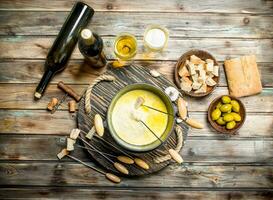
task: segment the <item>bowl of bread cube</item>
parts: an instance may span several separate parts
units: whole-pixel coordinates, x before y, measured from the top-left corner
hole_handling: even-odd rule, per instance
[[[187,95],[194,97],[203,97],[210,94],[216,87],[218,85],[220,77],[219,65],[215,58],[209,53],[205,51],[201,50],[195,50],[195,49],[187,52],[181,56],[176,64],[175,69],[175,82],[178,88],[179,88]]]

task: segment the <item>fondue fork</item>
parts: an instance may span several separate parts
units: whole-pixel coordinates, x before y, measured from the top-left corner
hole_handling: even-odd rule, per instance
[[[149,165],[143,160],[139,158],[134,158],[126,152],[124,151],[120,148],[114,145],[110,142],[109,142],[101,137],[98,136],[94,134],[93,136],[98,139],[107,144],[121,153],[125,155],[126,156],[118,156],[117,159],[122,162],[127,164],[131,164],[135,163],[138,166],[146,170],[150,169],[149,168]],[[83,133],[87,134],[86,132],[81,130]],[[123,161],[126,160],[126,162]]]
[[[169,115],[173,117],[174,117],[174,116],[168,113],[155,108],[144,104],[145,101],[144,98],[140,97],[138,97],[135,103],[135,109],[137,109],[142,106],[146,107],[153,110],[160,112],[164,114]]]
[[[181,164],[183,161],[182,157],[180,156],[178,152],[177,153],[174,149],[170,148],[172,149],[167,149],[167,148],[164,144],[164,143],[161,139],[161,138],[157,136],[155,132],[143,121],[142,121],[140,116],[135,113],[133,113],[135,120],[142,123],[154,136],[158,139],[163,146],[169,153],[173,160],[174,160],[178,163]]]
[[[82,161],[79,159],[73,156],[68,154],[69,155],[65,155],[68,157],[75,161],[76,161],[92,169],[101,174],[105,175],[105,177],[115,183],[118,183],[122,180],[119,177],[113,174],[109,173],[107,173],[87,163]]]
[[[115,168],[120,172],[124,174],[128,175],[129,173],[128,169],[123,165],[117,162],[115,162],[108,157],[100,151],[96,149],[96,148],[86,141],[81,137],[78,138],[92,149],[99,153],[102,156],[111,163],[112,163]]]
[[[181,107],[181,103],[180,103],[183,99],[180,97],[178,100],[178,104],[179,114],[181,111],[181,109],[185,110],[186,114],[184,117],[180,116],[183,121],[184,121],[190,126],[194,128],[201,129],[203,128],[203,124],[202,124],[195,120],[187,117],[187,107],[185,103],[185,105],[182,109]],[[135,109],[137,109],[141,106],[147,107],[148,108],[159,112],[170,116],[174,118],[175,118],[175,116],[171,114],[160,110],[150,106],[144,104],[145,101],[144,98],[140,97],[138,97],[135,104]]]
[[[76,144],[77,147],[88,150],[95,152],[96,152],[100,153],[99,152],[103,153],[103,154],[108,156],[109,157],[117,158],[115,157],[117,156],[107,153],[94,149],[93,149],[79,145]]]

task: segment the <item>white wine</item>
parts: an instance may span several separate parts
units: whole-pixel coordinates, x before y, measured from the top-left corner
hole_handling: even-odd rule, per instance
[[[136,38],[132,35],[128,33],[122,33],[124,34],[120,34],[116,39],[114,45],[114,50],[115,54],[119,59],[124,60],[128,60],[132,58],[136,55],[137,51],[137,42]]]
[[[89,29],[85,29],[81,31],[81,36],[79,40],[79,49],[81,53],[82,53],[86,60],[92,67],[99,68],[104,67],[106,64],[106,59],[105,55],[103,51],[103,41],[101,37],[97,34],[96,33],[92,33]]]

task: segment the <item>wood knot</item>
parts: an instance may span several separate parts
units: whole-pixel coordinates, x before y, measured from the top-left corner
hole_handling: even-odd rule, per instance
[[[17,170],[13,167],[11,166],[7,166],[5,169],[5,171],[6,175],[11,176],[12,176],[17,174]]]
[[[113,5],[110,3],[109,2],[106,6],[106,7],[108,10],[112,10],[113,9]]]
[[[225,44],[226,47],[231,47],[231,43],[228,41],[226,41]]]
[[[250,20],[249,18],[245,17],[243,20],[243,22],[245,25],[249,24]]]
[[[179,4],[179,6],[178,6],[180,10],[184,10],[184,8],[183,4]]]

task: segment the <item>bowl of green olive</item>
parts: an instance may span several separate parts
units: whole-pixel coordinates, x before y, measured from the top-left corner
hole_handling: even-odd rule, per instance
[[[223,95],[213,100],[208,109],[208,120],[213,128],[217,131],[221,133],[224,133],[233,134],[241,128],[244,122],[246,117],[246,113],[245,108],[243,104],[238,98],[231,96],[227,95]]]

